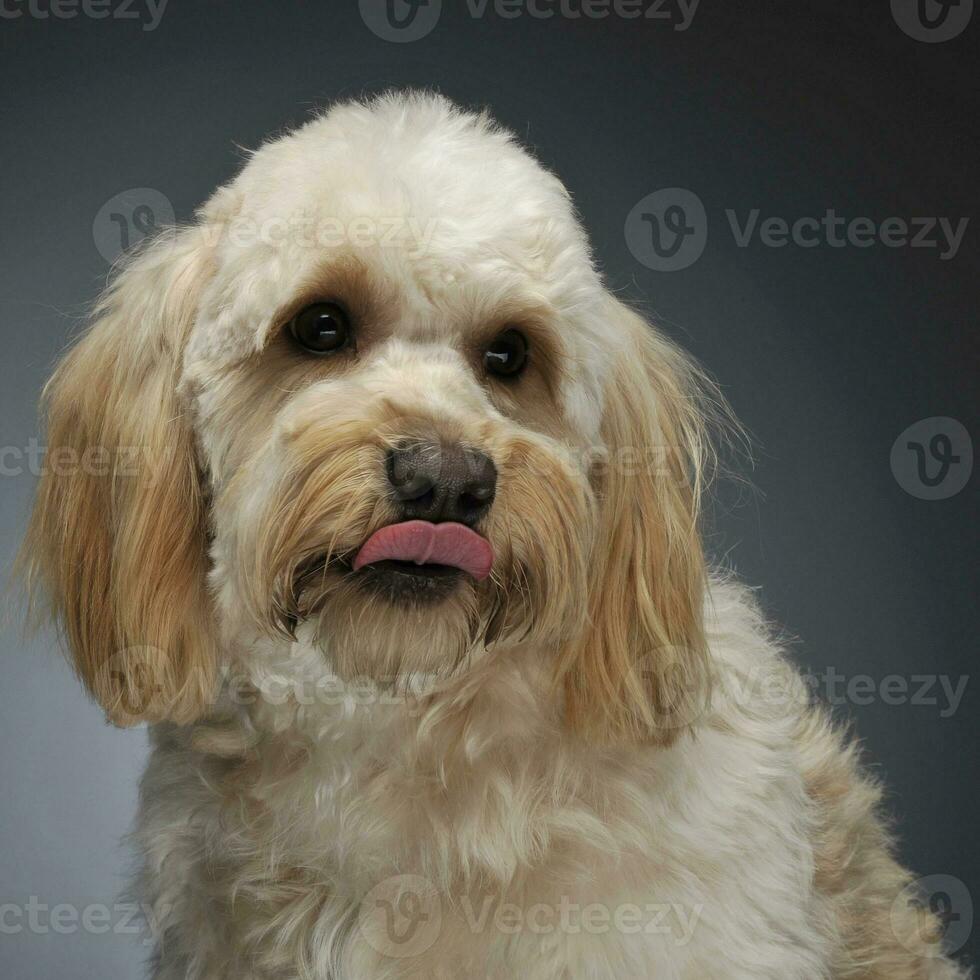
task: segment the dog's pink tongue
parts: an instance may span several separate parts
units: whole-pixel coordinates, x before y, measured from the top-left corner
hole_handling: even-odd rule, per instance
[[[487,540],[463,524],[450,522],[436,524],[420,520],[412,520],[383,527],[369,537],[354,559],[353,566],[355,571],[369,564],[388,559],[414,562],[419,565],[430,563],[456,567],[468,573],[478,580],[486,578],[494,561],[492,547]]]

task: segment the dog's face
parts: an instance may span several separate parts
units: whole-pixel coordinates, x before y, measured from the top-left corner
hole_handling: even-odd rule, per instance
[[[503,137],[470,127],[448,132],[444,106],[432,106],[400,124],[383,113],[340,112],[257,154],[225,198],[214,224],[225,224],[188,342],[182,388],[194,409],[194,428],[213,490],[215,585],[230,618],[248,613],[257,629],[291,631],[313,620],[317,642],[340,675],[393,678],[406,672],[447,672],[493,642],[559,642],[580,627],[595,509],[587,452],[600,445],[602,383],[609,371],[611,338],[601,319],[603,294],[563,188]]]
[[[206,710],[216,664],[249,635],[305,636],[340,676],[368,675],[384,682],[419,671],[445,676],[515,644],[552,661],[574,722],[668,739],[706,681],[700,621],[704,571],[696,526],[704,432],[692,374],[681,355],[604,291],[564,188],[504,134],[434,98],[390,98],[365,106],[343,106],[256,153],[239,177],[202,210],[199,223],[137,257],[104,300],[97,323],[59,368],[49,391],[49,443],[76,451],[136,452],[137,471],[46,473],[28,546],[34,571],[51,592],[84,679],[115,719],[191,718]]]

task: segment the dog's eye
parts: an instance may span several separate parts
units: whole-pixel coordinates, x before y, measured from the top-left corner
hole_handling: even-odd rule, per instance
[[[330,354],[342,349],[352,343],[352,332],[348,314],[335,303],[321,302],[310,305],[299,312],[289,323],[289,332],[296,344],[306,351],[318,355]]]
[[[508,328],[496,337],[484,353],[484,366],[488,373],[501,377],[512,378],[520,374],[526,365],[529,347],[525,335],[515,328]]]

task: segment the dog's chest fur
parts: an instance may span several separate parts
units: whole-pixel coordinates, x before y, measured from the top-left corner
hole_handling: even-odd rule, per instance
[[[439,709],[422,713],[396,696],[374,704],[252,706],[244,728],[237,720],[193,729],[161,728],[145,783],[139,838],[148,859],[144,887],[154,903],[163,977],[470,977],[474,978],[653,977],[714,977],[721,962],[728,977],[823,977],[830,929],[827,908],[813,890],[812,813],[796,756],[794,711],[753,706],[721,714],[714,706],[692,736],[683,736],[671,749],[596,749],[566,736],[545,705],[547,677],[517,657],[504,669],[498,664],[480,689],[461,691]],[[718,669],[745,672],[734,622]],[[763,647],[768,669],[788,678],[788,668]]]

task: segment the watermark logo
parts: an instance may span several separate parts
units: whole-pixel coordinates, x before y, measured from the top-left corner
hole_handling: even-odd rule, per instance
[[[168,198],[155,188],[131,188],[115,195],[100,208],[93,222],[92,230],[95,246],[104,259],[111,264],[122,254],[140,244],[144,239],[156,237],[162,233],[175,234],[175,216],[173,206]]]
[[[482,20],[490,16],[506,21],[525,17],[537,20],[602,20],[612,17],[625,20],[642,19],[668,25],[677,33],[690,29],[701,0],[465,0],[465,10],[473,20]],[[434,29],[441,13],[441,0],[359,0],[360,13],[365,25],[377,36],[384,40],[399,43],[415,41],[425,37]]]
[[[71,20],[81,17],[93,20],[138,21],[143,32],[154,31],[162,19],[168,0],[1,0],[0,5],[0,19],[18,19],[25,16],[37,20]]]
[[[703,904],[688,906],[678,903],[624,903],[612,905],[601,902],[581,903],[564,894],[557,902],[537,902],[528,906],[502,900],[497,895],[484,895],[478,907],[470,896],[464,896],[460,903],[466,923],[472,934],[479,935],[491,930],[509,937],[525,933],[540,937],[560,934],[564,936],[621,934],[630,935],[661,936],[677,947],[687,946],[693,937],[704,910]]]
[[[153,646],[133,646],[114,652],[98,669],[98,681],[100,689],[114,692],[116,696],[112,714],[115,720],[133,722],[141,720],[155,703],[166,694],[162,681],[162,666],[170,659],[165,651]]]
[[[964,31],[970,22],[973,14],[974,0],[891,0],[891,7],[894,20],[904,33],[915,40],[927,43],[941,43],[957,37]]]
[[[154,945],[162,939],[164,922],[173,910],[170,904],[158,904],[119,902],[110,906],[104,903],[77,904],[65,902],[52,905],[41,900],[39,896],[30,896],[25,903],[7,902],[0,904],[0,935],[7,936],[26,934],[41,936],[57,935],[66,936],[81,934],[143,936],[143,945]]]
[[[699,259],[707,243],[708,223],[705,208],[699,197],[691,191],[683,188],[672,187],[659,190],[645,196],[631,209],[625,221],[624,232],[627,245],[638,262],[655,271],[672,272],[687,268]]]
[[[430,217],[424,221],[413,215],[354,215],[345,217],[316,215],[300,210],[287,215],[274,215],[258,221],[246,215],[236,216],[230,222],[201,227],[200,231],[210,248],[226,240],[233,248],[247,248],[259,244],[272,248],[334,249],[348,247],[357,249],[394,248],[403,250],[408,257],[418,257],[427,251],[438,231],[439,219]]]
[[[642,695],[644,701],[650,701],[651,720],[659,730],[677,730],[697,722],[710,714],[712,707],[712,684],[695,685],[691,683],[692,652],[684,647],[666,645],[640,655],[631,665],[627,689]]]
[[[872,247],[930,249],[943,261],[954,260],[963,242],[970,222],[969,217],[921,216],[909,217],[889,216],[879,220],[866,216],[846,216],[829,207],[822,215],[807,215],[788,218],[777,215],[765,215],[758,207],[741,214],[733,209],[726,209],[727,230],[737,248],[746,249],[755,246],[777,249],[791,246],[801,249],[850,247],[864,249]],[[642,198],[627,215],[624,231],[627,244],[634,257],[645,266],[656,271],[671,272],[687,268],[701,257],[708,239],[708,218],[701,199],[689,189],[673,187],[656,191]]]
[[[953,260],[958,252],[970,220],[965,216],[954,222],[952,218],[926,216],[907,219],[892,215],[879,222],[867,216],[845,217],[831,207],[821,216],[804,216],[789,220],[779,216],[762,217],[760,209],[755,208],[741,217],[731,208],[725,212],[734,241],[739,248],[747,248],[755,242],[769,248],[780,248],[793,245],[799,248],[814,248],[823,245],[833,248],[868,248],[878,245],[890,248],[902,247],[936,249],[941,261]]]
[[[435,886],[427,879],[419,875],[404,874],[387,878],[369,891],[362,901],[359,910],[358,927],[366,942],[378,953],[391,958],[408,958],[418,956],[426,952],[438,938],[442,925],[442,911],[441,900]]]
[[[369,30],[383,40],[396,43],[404,43],[416,41],[428,35],[435,27],[440,17],[442,0],[359,0],[359,7],[362,20]]]
[[[760,706],[784,710],[795,717],[810,704],[819,703],[832,707],[864,707],[877,704],[893,707],[911,707],[936,710],[942,720],[955,717],[969,687],[970,675],[928,674],[888,674],[878,678],[865,673],[848,674],[831,665],[819,669],[800,672],[781,661],[755,665],[745,673],[712,670],[709,684],[700,692],[692,691],[689,672],[690,655],[681,648],[665,647],[638,658],[632,669],[630,688],[655,692],[656,723],[663,728],[678,728],[697,723],[715,711],[724,714],[734,708],[743,709]]]
[[[965,487],[972,473],[973,459],[972,441],[969,432],[957,419],[939,416],[920,420],[903,431],[893,444],[890,459],[892,472],[899,486],[912,496],[925,500],[941,500],[955,496]]]
[[[673,30],[679,32],[686,31],[691,25],[701,0],[465,0],[471,17],[482,20],[490,10],[497,18],[509,20],[526,16],[535,19],[543,20],[557,17],[569,20],[591,19],[600,20],[611,17],[627,20],[640,18],[670,24]]]
[[[935,874],[920,878],[906,886],[894,901],[891,911],[892,927],[897,938],[913,952],[920,952],[922,942],[932,947],[929,955],[936,957],[944,954],[954,954],[964,946],[972,933],[973,921],[973,905],[971,893],[963,881],[951,875]],[[908,908],[932,915],[920,915],[917,932],[909,935],[907,912]],[[934,926],[938,921],[938,931]]]
[[[50,450],[32,435],[24,446],[0,446],[0,477],[17,477],[27,474],[37,478],[48,472],[60,478],[81,475],[99,478],[134,478],[142,474],[151,474],[152,454],[145,453],[138,447],[108,447],[92,444],[80,450],[74,446],[64,445]]]

